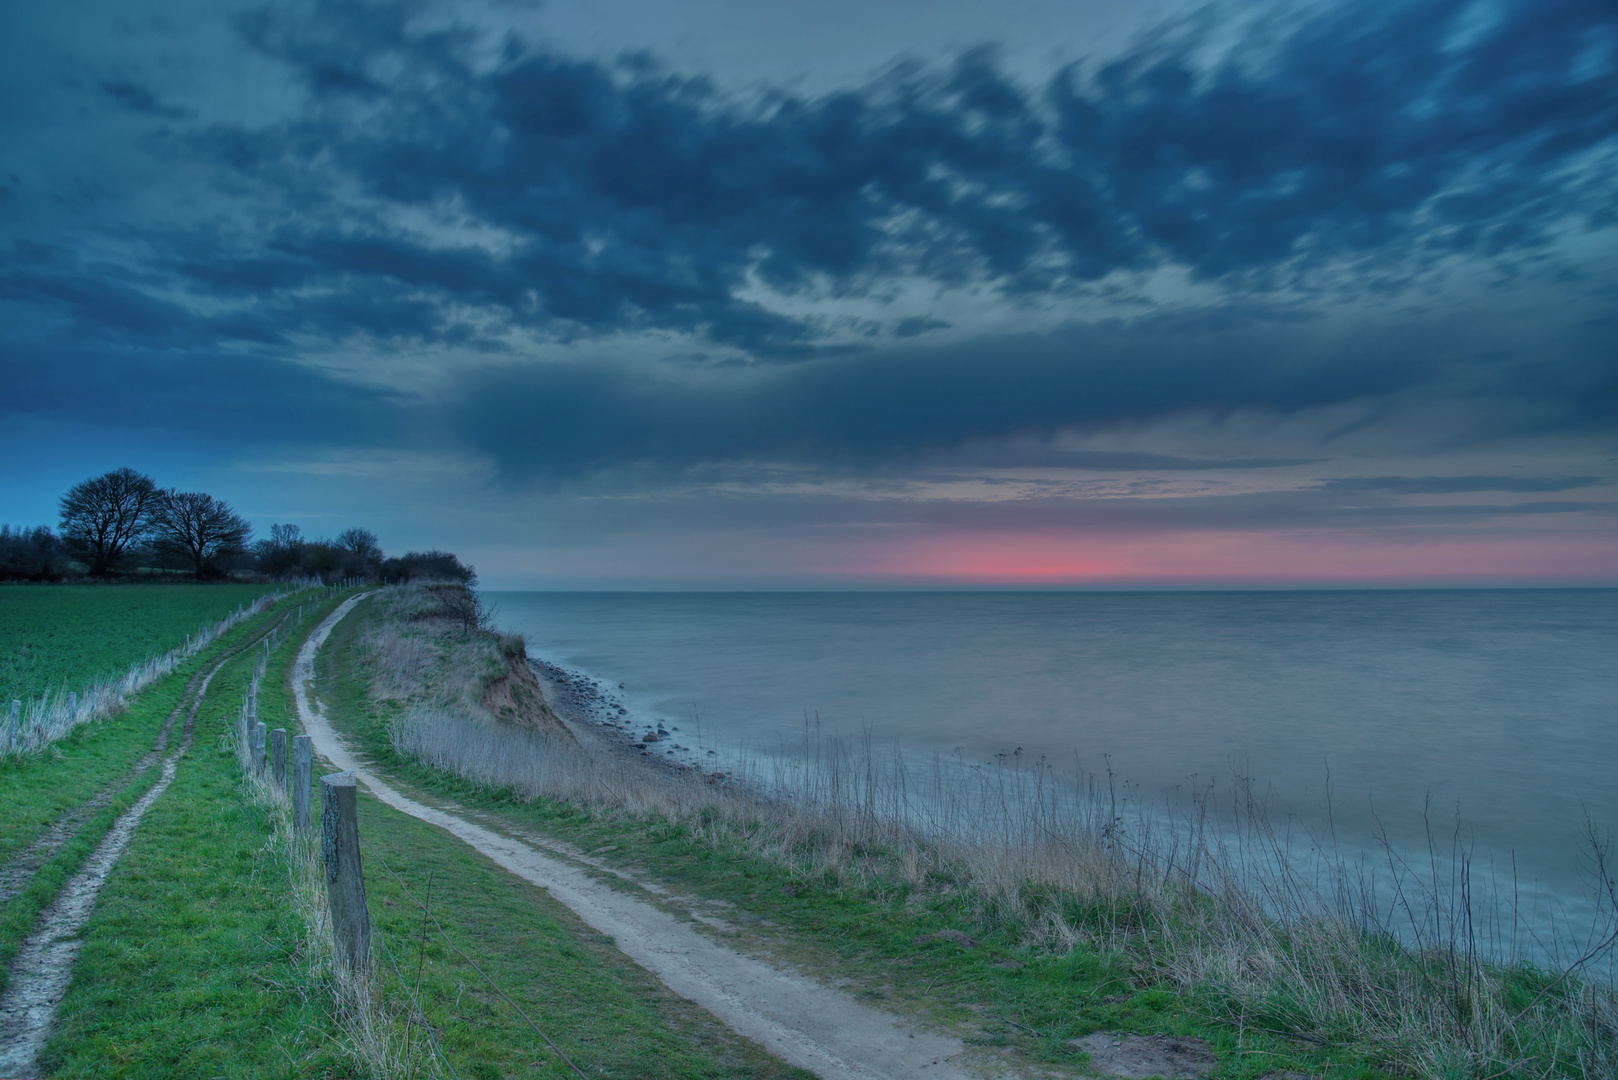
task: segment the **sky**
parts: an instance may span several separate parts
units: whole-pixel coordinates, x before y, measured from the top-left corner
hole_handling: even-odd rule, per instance
[[[1610,0],[1196,3],[1051,0],[825,0],[602,0],[234,3],[220,0],[14,0],[0,7],[0,522],[50,525],[68,485],[121,465],[228,500],[265,536],[280,521],[318,537],[365,525],[393,552],[434,546],[459,552],[491,588],[1336,587],[1618,585],[1618,18]]]

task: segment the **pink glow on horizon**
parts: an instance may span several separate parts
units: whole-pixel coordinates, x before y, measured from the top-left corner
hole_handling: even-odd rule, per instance
[[[1618,538],[1603,536],[1371,536],[1329,532],[1201,532],[1124,536],[1111,535],[1086,537],[1010,534],[966,534],[904,540],[866,550],[838,570],[851,576],[877,580],[978,584],[1102,584],[1110,582],[1228,581],[1253,583],[1303,581],[1330,583],[1471,580],[1618,582]]]

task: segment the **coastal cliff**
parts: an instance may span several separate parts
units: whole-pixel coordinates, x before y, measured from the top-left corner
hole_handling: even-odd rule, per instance
[[[521,645],[521,640],[517,638],[515,651],[508,642],[502,642],[502,657],[505,662],[505,673],[486,683],[482,699],[483,707],[501,721],[528,728],[547,735],[573,739],[573,735],[546,701],[542,689]]]

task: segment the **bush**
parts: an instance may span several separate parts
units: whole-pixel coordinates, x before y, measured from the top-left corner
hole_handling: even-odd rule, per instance
[[[424,552],[408,552],[403,556],[386,559],[381,565],[381,575],[384,582],[391,584],[401,584],[420,579],[431,579],[457,581],[470,587],[476,584],[477,578],[474,568],[464,564],[452,553],[439,550]]]
[[[0,529],[0,580],[49,581],[59,580],[69,569],[70,559],[62,542],[49,527],[41,526],[31,528],[2,525]]]

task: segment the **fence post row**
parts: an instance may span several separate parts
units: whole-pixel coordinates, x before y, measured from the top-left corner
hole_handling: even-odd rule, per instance
[[[262,777],[265,771],[266,757],[267,726],[262,722],[255,722],[251,730],[251,758],[254,775]]]
[[[285,791],[287,775],[287,733],[285,729],[275,729],[269,732],[271,770],[276,785],[280,790]]]
[[[307,735],[298,735],[292,739],[292,796],[295,832],[301,834],[310,830],[310,785],[312,765],[312,738]]]
[[[321,843],[333,929],[340,957],[354,970],[368,970],[370,962],[370,922],[365,893],[358,837],[356,777],[352,770],[321,777],[322,801]]]

